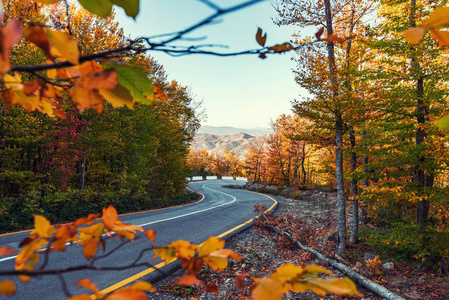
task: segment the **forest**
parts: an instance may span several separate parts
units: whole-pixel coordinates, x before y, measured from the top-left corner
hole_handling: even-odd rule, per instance
[[[22,244],[12,273],[25,282],[44,271],[34,268],[42,254],[46,262],[51,251],[65,251],[67,243],[80,243],[86,260],[95,260],[97,250],[107,242],[102,237],[115,235],[133,242],[139,231],[151,242],[156,257],[167,263],[178,258],[188,274],[179,281],[183,285],[199,284],[196,275],[203,264],[222,272],[228,265],[227,259],[242,259],[234,251],[223,249],[225,241],[212,237],[198,245],[181,240],[155,248],[153,231],[122,222],[117,218],[120,213],[158,208],[193,201],[197,196],[186,192],[187,177],[197,174],[213,174],[221,176],[247,176],[251,182],[302,190],[318,189],[335,191],[337,204],[336,256],[344,258],[349,245],[361,242],[383,249],[392,256],[447,275],[446,261],[449,257],[447,132],[449,128],[447,72],[449,9],[444,1],[388,1],[352,0],[342,1],[280,0],[271,2],[277,13],[275,23],[280,26],[291,25],[316,31],[314,36],[296,33],[291,41],[272,46],[266,46],[266,34],[259,28],[255,37],[260,49],[227,54],[205,51],[198,47],[178,47],[171,44],[197,28],[214,21],[218,17],[258,2],[253,0],[225,9],[207,0],[198,0],[217,12],[209,17],[156,43],[149,38],[129,40],[114,18],[113,5],[123,8],[130,18],[139,13],[139,0],[106,0],[93,5],[91,1],[29,0],[1,1],[0,97],[1,101],[0,142],[0,231],[5,232],[27,228],[34,228]],[[262,59],[285,52],[293,53],[294,79],[309,95],[292,101],[292,114],[280,116],[270,124],[272,131],[264,143],[248,147],[244,160],[230,150],[223,154],[189,149],[200,123],[198,107],[187,86],[168,80],[163,66],[150,57],[152,50],[170,54],[257,55]],[[360,295],[350,278],[321,279],[313,276],[331,273],[317,264],[303,267],[286,264],[263,279],[240,273],[235,282],[254,281],[251,291],[253,299],[279,299],[289,291],[300,292],[310,289],[318,294]],[[100,299],[119,299],[128,293],[128,299],[145,299],[143,292],[155,291],[151,284],[141,282],[104,295],[88,280],[76,283],[91,290]],[[16,287],[11,280],[0,281],[0,295],[13,295]],[[0,246],[0,256],[16,253],[14,249]],[[352,217],[351,228],[347,226],[347,213]],[[84,294],[69,299],[91,299]],[[207,289],[216,292],[216,288],[206,284]]]
[[[442,274],[446,274],[446,261],[449,257],[448,163],[447,150],[448,143],[447,124],[448,99],[447,78],[447,31],[441,28],[446,26],[448,9],[443,2],[395,1],[352,1],[332,2],[332,12],[326,0],[316,6],[313,1],[277,1],[275,6],[278,13],[277,24],[320,28],[314,37],[296,35],[294,44],[301,47],[294,56],[296,66],[293,72],[297,83],[309,92],[308,97],[292,101],[293,114],[280,116],[270,124],[271,132],[264,143],[248,147],[244,159],[239,159],[236,153],[208,153],[203,150],[189,152],[189,163],[194,171],[214,174],[229,175],[240,174],[248,177],[250,181],[271,185],[293,187],[298,190],[320,188],[336,190],[339,210],[338,220],[339,242],[337,253],[345,253],[347,240],[356,244],[361,238],[368,243],[385,250],[393,256],[441,269]],[[382,230],[370,230],[364,225],[360,236],[359,224],[377,226]],[[352,228],[346,228],[346,213],[351,213]]]

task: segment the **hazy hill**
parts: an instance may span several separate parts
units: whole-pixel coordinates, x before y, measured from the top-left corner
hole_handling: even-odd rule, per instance
[[[265,138],[260,136],[256,137],[242,132],[236,134],[230,135],[217,135],[205,133],[197,133],[193,142],[192,147],[196,151],[203,149],[207,150],[209,153],[210,151],[223,153],[225,151],[233,151],[240,154],[239,156],[243,157],[245,150],[246,146],[253,145],[263,142]]]
[[[199,130],[198,129],[198,133],[205,133],[207,134],[220,136],[235,135],[241,133],[245,133],[249,135],[254,137],[265,136],[269,134],[270,133],[269,129],[258,128],[248,129],[244,129],[225,126],[220,127],[208,126],[201,126]]]

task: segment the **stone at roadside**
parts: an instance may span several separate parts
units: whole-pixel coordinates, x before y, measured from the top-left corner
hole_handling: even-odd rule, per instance
[[[383,269],[389,271],[393,271],[394,269],[394,264],[393,262],[389,262],[387,263],[386,263],[382,265]]]
[[[370,260],[374,260],[376,256],[377,255],[375,255],[371,253],[365,253],[364,256],[364,260],[366,261]]]

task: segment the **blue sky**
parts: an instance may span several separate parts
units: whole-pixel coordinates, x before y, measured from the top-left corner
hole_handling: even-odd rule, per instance
[[[270,122],[282,113],[291,114],[291,101],[307,94],[295,82],[291,69],[295,67],[291,54],[271,55],[264,61],[256,56],[220,57],[200,55],[173,57],[163,53],[150,52],[152,56],[164,66],[170,80],[174,79],[191,88],[191,92],[197,101],[203,100],[207,116],[206,120],[202,122],[203,125],[247,128],[260,127],[267,128]],[[267,34],[267,46],[288,41],[297,28],[285,26],[278,27],[270,20],[277,15],[268,0],[245,9],[222,17],[220,23],[208,26],[189,34],[191,38],[208,37],[204,41],[191,43],[228,45],[228,49],[216,48],[215,51],[238,51],[258,48],[255,38],[257,28],[261,27]],[[152,36],[182,30],[214,12],[198,0],[141,0],[140,12],[135,21],[131,18],[125,16],[120,8],[117,12],[117,19],[127,35],[133,37]],[[228,0],[216,0],[212,2],[224,7],[228,7],[244,1]]]

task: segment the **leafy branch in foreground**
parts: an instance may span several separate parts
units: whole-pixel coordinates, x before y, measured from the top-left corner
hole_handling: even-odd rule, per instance
[[[215,21],[220,17],[248,7],[263,0],[252,0],[243,2],[227,8],[222,8],[208,1],[200,1],[215,11],[207,17],[185,29],[172,33],[148,37],[142,37],[132,40],[123,38],[118,46],[108,50],[85,54],[80,51],[79,41],[75,37],[76,30],[72,28],[72,15],[80,10],[72,9],[68,1],[56,0],[40,0],[34,3],[33,10],[45,20],[48,16],[48,4],[55,6],[65,6],[65,20],[59,20],[54,24],[42,24],[22,18],[13,18],[8,15],[0,16],[1,21],[5,20],[5,25],[0,27],[0,38],[3,46],[0,52],[0,80],[2,84],[0,96],[8,110],[17,103],[28,112],[37,110],[51,116],[56,115],[61,118],[66,117],[62,108],[64,95],[73,97],[73,101],[80,110],[92,108],[98,112],[102,111],[105,99],[115,107],[126,106],[131,109],[135,100],[151,105],[154,100],[153,84],[146,74],[138,71],[131,61],[138,55],[152,51],[164,52],[173,56],[200,54],[221,56],[256,55],[264,59],[269,54],[296,50],[305,45],[295,47],[289,43],[267,46],[259,40],[260,28],[256,37],[262,48],[235,52],[217,52],[212,49],[217,45],[199,45],[181,46],[174,43],[187,39],[186,35]],[[105,1],[94,6],[90,1],[80,1],[81,7],[101,18],[106,18],[111,14],[113,4],[122,7],[129,16],[136,17],[139,11],[139,1]],[[29,47],[37,47],[45,57],[46,63],[36,64],[14,65],[10,61],[11,51],[24,43]],[[5,11],[9,12],[10,0]]]
[[[153,261],[158,257],[167,264],[175,260],[181,260],[181,266],[189,273],[178,279],[177,283],[183,285],[203,284],[208,292],[218,293],[218,286],[209,285],[196,278],[196,274],[202,269],[204,264],[218,271],[222,271],[227,267],[229,258],[238,260],[242,259],[237,253],[224,248],[225,241],[213,236],[199,245],[182,240],[172,242],[166,246],[154,247],[155,231],[151,229],[144,231],[142,227],[121,222],[114,207],[111,206],[104,210],[100,220],[100,214],[91,214],[87,217],[79,219],[72,223],[56,225],[52,225],[44,216],[35,215],[35,227],[30,233],[20,244],[22,248],[15,260],[15,270],[0,271],[0,275],[18,276],[23,282],[27,282],[33,277],[57,274],[60,280],[67,297],[73,300],[91,299],[89,294],[84,294],[73,296],[68,290],[63,274],[80,270],[90,270],[105,271],[130,269],[139,266],[157,268],[148,262],[141,262],[144,253],[154,251]],[[341,279],[332,277],[328,279],[315,278],[320,274],[333,275],[330,271],[315,265],[310,265],[303,268],[292,264],[287,264],[277,269],[268,277],[258,278],[243,273],[235,277],[238,288],[244,289],[244,280],[247,276],[254,282],[251,287],[253,299],[281,299],[283,294],[289,291],[300,292],[311,290],[320,295],[324,295],[329,292],[341,295],[360,295],[352,281],[347,278]],[[117,267],[101,267],[94,264],[120,250],[123,245],[133,241],[139,237],[139,232],[149,240],[151,246],[143,249],[135,260],[128,265]],[[122,288],[106,294],[101,293],[91,280],[86,278],[75,283],[90,290],[100,299],[115,299],[120,296],[124,299],[146,299],[146,292],[158,292],[149,282],[139,281],[130,286]],[[49,261],[49,252],[65,252],[68,245],[77,244],[82,246],[82,252],[88,264],[58,269],[47,269]],[[11,278],[0,282],[0,295],[10,296],[16,294],[16,287]],[[119,246],[100,256],[97,250],[101,245],[105,251],[107,241],[113,240],[117,235],[122,242]],[[17,253],[14,249],[7,247],[0,247],[0,257]],[[40,267],[35,269],[36,264],[43,258],[43,263]]]

